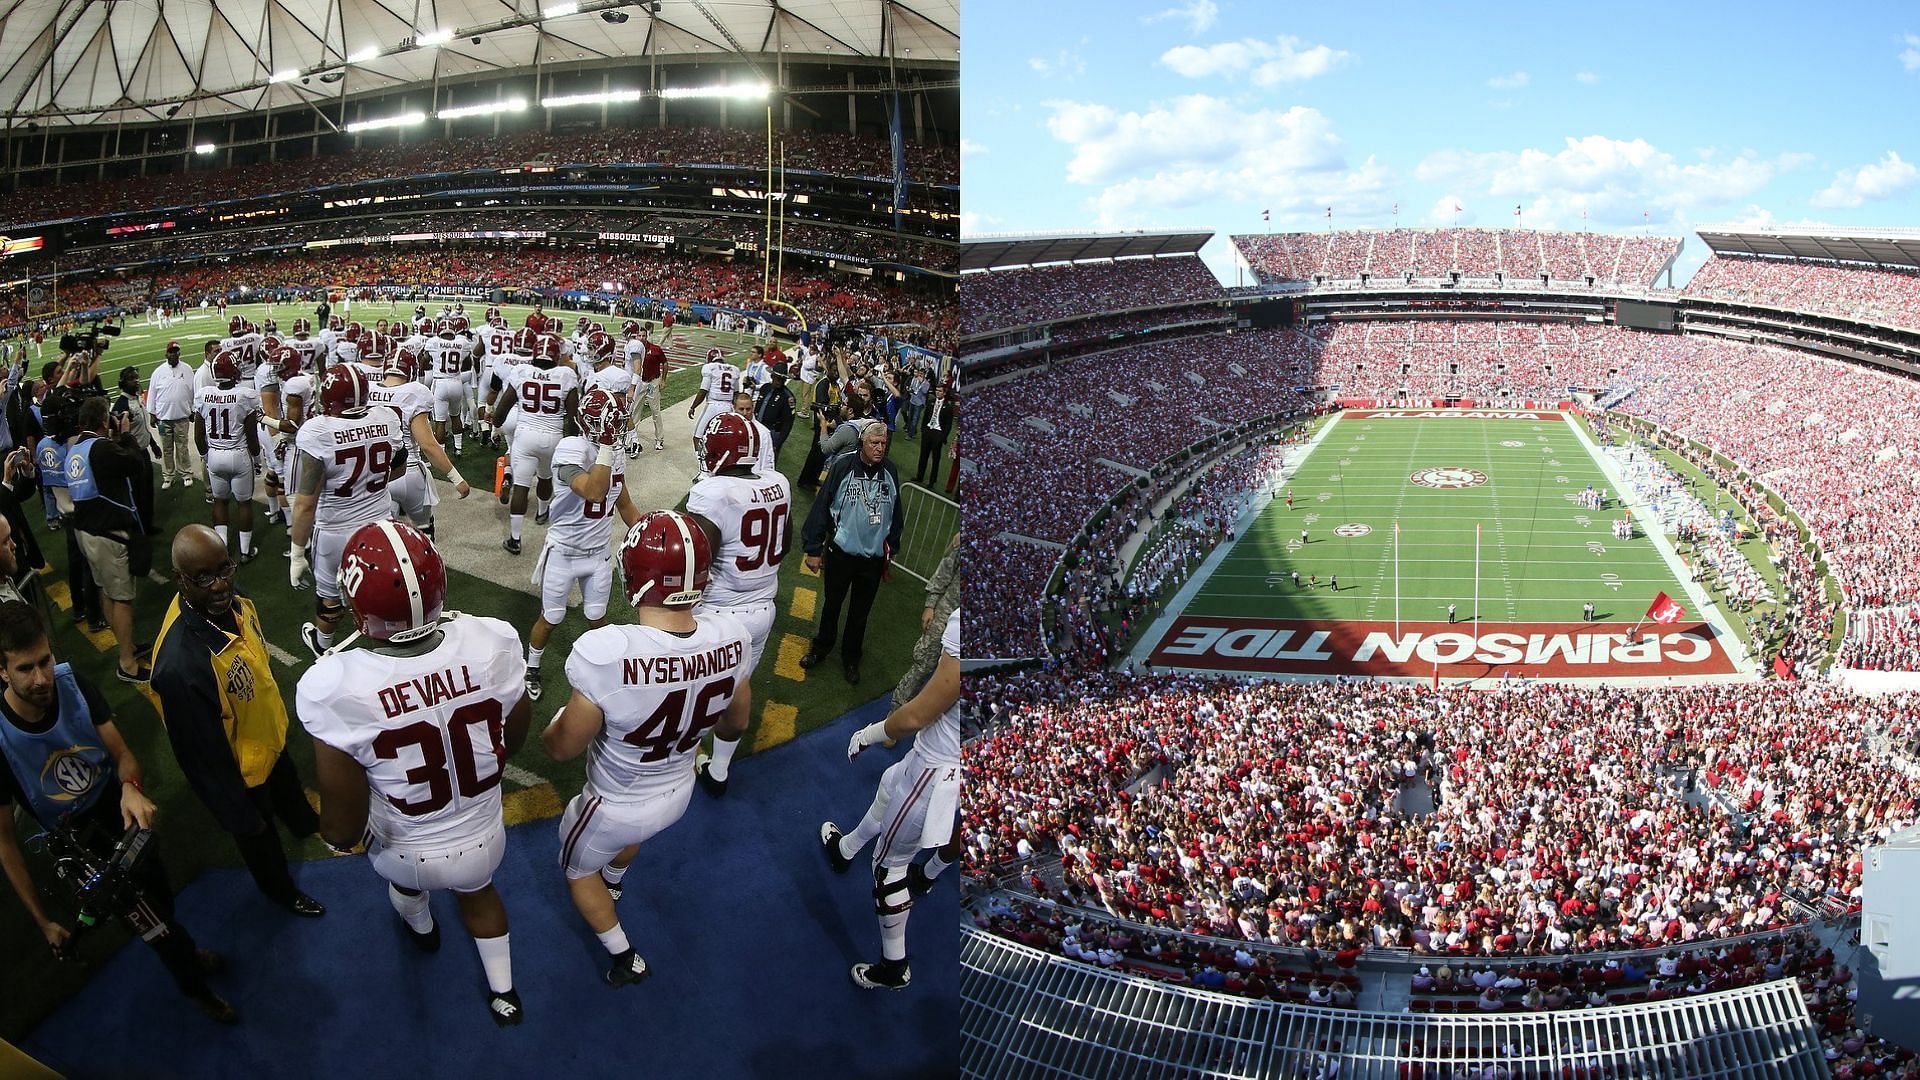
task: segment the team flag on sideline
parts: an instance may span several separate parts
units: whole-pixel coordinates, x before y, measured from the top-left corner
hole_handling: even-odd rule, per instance
[[[1662,591],[1657,594],[1644,617],[1658,623],[1668,624],[1676,622],[1685,615],[1685,608]]]

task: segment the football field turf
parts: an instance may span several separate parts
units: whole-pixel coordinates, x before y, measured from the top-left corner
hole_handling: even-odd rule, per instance
[[[1331,424],[1249,527],[1201,578],[1183,605],[1176,599],[1181,629],[1226,628],[1230,640],[1218,651],[1248,659],[1291,658],[1313,629],[1392,634],[1373,645],[1370,656],[1394,657],[1392,642],[1408,632],[1459,635],[1458,660],[1479,660],[1450,667],[1454,645],[1415,652],[1392,671],[1355,667],[1350,673],[1409,674],[1437,666],[1452,678],[1499,674],[1509,650],[1544,662],[1556,646],[1568,656],[1608,657],[1661,591],[1694,608],[1674,570],[1636,522],[1632,540],[1615,540],[1610,523],[1624,515],[1617,492],[1568,420],[1551,413],[1407,414],[1351,412]],[[1481,631],[1530,636],[1556,626],[1567,643],[1499,640],[1489,655],[1466,644],[1477,612]],[[1578,500],[1589,486],[1610,496],[1603,509],[1589,509]],[[1292,641],[1250,635],[1277,625],[1297,631]],[[1155,664],[1190,665],[1163,648],[1152,653]],[[1176,634],[1149,633],[1147,646],[1165,646]],[[1594,604],[1596,628],[1583,621],[1585,603]],[[1580,634],[1616,634],[1606,644]],[[1256,664],[1228,664],[1235,670],[1267,670]],[[1455,609],[1455,630],[1447,630],[1449,604]]]
[[[849,687],[841,674],[839,652],[811,672],[798,667],[821,607],[821,580],[803,569],[799,535],[813,498],[796,487],[793,493],[794,544],[781,566],[778,614],[753,684],[753,719],[735,773],[750,777],[753,752],[781,744],[891,690],[906,666],[920,629],[925,581],[901,570],[904,565],[930,572],[958,520],[957,511],[912,488],[908,497],[933,511],[876,596],[867,634],[861,684]],[[132,687],[115,680],[112,637],[75,626],[65,576],[66,534],[44,528],[37,504],[25,510],[51,571],[41,577],[54,606],[53,650],[102,689],[115,710],[118,725],[146,770],[146,786],[166,817],[158,843],[177,886],[206,867],[238,865],[237,850],[187,788],[152,708]],[[540,614],[528,577],[545,531],[528,517],[524,555],[514,560],[498,550],[507,515],[490,494],[496,452],[470,439],[456,463],[475,488],[468,500],[455,500],[441,479],[437,542],[449,564],[448,608],[504,619],[525,636]],[[639,511],[672,507],[683,497],[694,465],[685,415],[707,347],[719,344],[737,366],[744,363],[752,338],[678,326],[666,346],[673,368],[666,385],[667,451],[657,454],[650,445],[631,465],[628,482]],[[87,936],[79,963],[55,964],[21,904],[0,901],[0,955],[17,958],[13,984],[35,990],[0,995],[0,1038],[17,1038],[127,938],[117,926]],[[295,591],[287,581],[286,528],[256,523],[260,558],[239,570],[238,587],[258,605],[276,664],[275,673],[291,714],[297,680],[311,661],[298,632],[315,611],[312,589]],[[505,811],[509,824],[555,817],[583,782],[585,759],[553,763],[532,737],[504,770]],[[110,388],[120,367],[137,363],[144,374],[163,360],[166,341],[179,340],[188,359],[198,359],[201,340],[224,335],[225,323],[208,314],[168,329],[145,327],[137,317],[109,349],[101,378]],[[576,601],[550,640],[543,662],[544,694],[535,706],[534,729],[542,727],[570,696],[563,668],[572,642],[586,628]],[[203,486],[156,491],[155,568],[167,573],[169,537],[187,523],[209,521]],[[151,643],[174,589],[140,583],[135,608],[137,640]],[[290,735],[289,750],[309,788],[313,782],[311,741],[298,730]],[[805,457],[806,434],[799,429],[779,455],[779,467],[792,480]],[[912,476],[920,444],[897,437],[891,454],[904,480]],[[295,860],[327,857],[325,846],[313,839],[288,843]],[[634,622],[616,582],[609,620]],[[51,873],[41,858],[30,857],[46,896],[53,897]],[[283,329],[311,306],[279,305],[277,317]],[[388,312],[381,304],[356,307],[353,316],[369,323]],[[508,307],[503,312],[516,325],[530,308]],[[259,322],[263,307],[229,308]],[[52,899],[54,909],[68,915],[66,901]],[[389,319],[412,313],[405,303]]]

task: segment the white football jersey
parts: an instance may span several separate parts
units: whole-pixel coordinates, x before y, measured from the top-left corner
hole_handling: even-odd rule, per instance
[[[479,329],[476,337],[480,347],[480,355],[484,357],[483,370],[491,374],[494,367],[502,363],[512,363],[512,346],[513,332],[509,329],[486,326]]]
[[[943,713],[936,721],[916,734],[913,752],[925,766],[959,766],[961,749],[960,728],[960,704],[957,700],[954,705]],[[960,611],[957,607],[950,615],[944,630],[941,643],[943,653],[960,660]]]
[[[245,421],[260,412],[259,392],[251,386],[243,383],[224,390],[213,384],[197,389],[195,396],[195,411],[202,419],[210,450],[236,450],[246,448]]]
[[[583,384],[583,392],[601,386],[626,401],[636,378],[631,371],[616,364],[594,371],[585,377]]]
[[[313,378],[311,374],[303,373],[283,383],[281,387],[283,417],[287,413],[289,399],[298,398],[304,404],[312,400]]]
[[[505,762],[504,720],[524,694],[525,663],[521,643],[512,627],[499,619],[461,615],[442,622],[443,639],[432,651],[414,656],[391,656],[363,648],[331,653],[314,662],[298,683],[295,705],[302,724],[314,738],[347,754],[366,769],[370,792],[369,827],[384,845],[439,848],[485,837],[502,825],[500,781]]]
[[[328,343],[314,337],[310,336],[304,339],[290,337],[283,342],[284,346],[298,354],[301,359],[301,371],[310,372],[320,370],[322,358],[326,356],[328,351]]]
[[[462,371],[468,352],[466,344],[458,338],[436,338],[428,341],[425,346],[425,354],[429,360],[433,377],[437,379],[458,378]]]
[[[558,470],[564,466],[574,466],[590,470],[594,465],[598,448],[584,436],[571,436],[560,440],[552,460],[555,482],[547,541],[574,553],[590,555],[605,555],[609,552],[613,523],[620,518],[614,507],[623,485],[627,465],[624,452],[616,446],[609,489],[604,499],[592,502],[585,500],[560,478]]]
[[[777,598],[779,566],[786,553],[786,529],[791,509],[789,480],[778,472],[752,477],[706,475],[695,482],[687,497],[687,510],[713,522],[721,534],[721,544],[712,561],[710,583],[701,596],[704,604],[740,607]]]
[[[710,406],[716,403],[722,403],[728,408],[732,407],[733,396],[739,385],[739,371],[724,361],[712,361],[703,365],[700,388],[708,393],[706,404]]]
[[[624,354],[626,366],[636,379],[640,378],[645,352],[645,343],[638,337],[626,339],[624,343]]]
[[[550,368],[543,368],[533,363],[524,363],[502,370],[503,382],[515,391],[522,429],[546,432],[557,438],[564,430],[566,397],[579,386],[578,372],[570,365],[563,362]]]
[[[264,346],[264,338],[259,332],[222,338],[216,352],[232,350],[237,358],[243,380],[251,381],[256,367],[262,358]]]
[[[659,795],[685,782],[693,768],[693,754],[703,735],[719,721],[734,694],[737,681],[751,675],[744,667],[751,648],[749,631],[739,620],[723,612],[699,614],[695,631],[686,637],[635,624],[614,624],[591,629],[577,639],[565,667],[570,686],[604,712],[604,727],[589,749],[588,781],[599,796],[615,802],[635,802]]]
[[[317,528],[347,531],[391,516],[391,501],[386,492],[389,471],[403,441],[401,420],[390,409],[376,408],[359,418],[335,417],[322,414],[310,417],[295,435],[298,450],[318,460],[324,468],[314,517]]]
[[[389,409],[400,418],[402,445],[411,455],[417,453],[417,446],[412,434],[411,425],[415,416],[425,412],[431,418],[434,401],[433,392],[417,381],[410,381],[394,386],[375,383],[370,389],[368,401],[373,406]]]

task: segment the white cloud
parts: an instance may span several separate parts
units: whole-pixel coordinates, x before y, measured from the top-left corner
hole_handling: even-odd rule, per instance
[[[1058,77],[1069,80],[1084,74],[1086,66],[1084,57],[1076,51],[1063,49],[1056,52],[1052,57],[1038,56],[1028,58],[1028,65],[1031,70],[1043,77]]]
[[[1691,207],[1726,205],[1752,196],[1779,173],[1806,164],[1806,155],[1788,154],[1766,160],[1747,149],[1730,158],[1696,152],[1693,162],[1683,162],[1643,140],[1617,140],[1598,135],[1568,139],[1557,152],[1534,148],[1484,153],[1444,149],[1429,156],[1416,167],[1415,176],[1421,181],[1451,186],[1457,191],[1482,192],[1506,205],[1523,203],[1528,227],[1578,227],[1583,218],[1593,226],[1639,226],[1645,221],[1665,222]]]
[[[1526,87],[1530,81],[1530,75],[1524,71],[1516,71],[1510,74],[1494,77],[1487,80],[1487,84],[1490,88],[1499,89],[1517,89]]]
[[[1456,194],[1449,193],[1436,200],[1423,219],[1425,224],[1440,226],[1451,226],[1457,223],[1461,225],[1474,225],[1478,219],[1467,207],[1466,200]]]
[[[1885,199],[1903,193],[1920,181],[1920,167],[1901,158],[1897,152],[1889,151],[1881,161],[1839,171],[1830,185],[1810,198],[1811,205],[1826,207],[1859,207],[1864,201]]]
[[[1152,15],[1142,17],[1141,22],[1147,24],[1170,19],[1183,19],[1187,21],[1193,34],[1199,34],[1210,28],[1216,22],[1219,10],[1216,0],[1192,0],[1189,3],[1164,10]]]
[[[1249,39],[1206,46],[1182,45],[1169,50],[1161,56],[1160,63],[1190,79],[1218,75],[1232,78],[1249,72],[1252,83],[1267,88],[1282,83],[1310,79],[1327,73],[1349,61],[1352,54],[1323,44],[1311,45],[1297,38],[1282,36],[1272,41]]]
[[[1048,132],[1071,149],[1066,179],[1101,189],[1087,201],[1102,229],[1165,224],[1183,211],[1226,203],[1273,211],[1273,225],[1298,227],[1322,220],[1327,205],[1349,219],[1386,216],[1392,200],[1392,172],[1371,158],[1349,168],[1343,143],[1325,116],[1310,107],[1244,111],[1225,99],[1192,94],[1136,112],[1119,112],[1105,105],[1068,101],[1049,101]]]
[[[977,212],[963,211],[960,216],[961,236],[965,238],[992,231],[994,227],[1005,224],[1002,218]]]
[[[960,151],[963,159],[987,155],[990,151],[986,145],[963,137],[960,144]]]
[[[1600,77],[1595,73],[1591,71],[1580,71],[1573,76],[1574,80],[1585,85],[1592,85],[1596,84],[1600,81]]]
[[[1920,71],[1920,34],[1909,34],[1904,35],[1904,41],[1907,46],[1898,56],[1904,68],[1908,72]]]

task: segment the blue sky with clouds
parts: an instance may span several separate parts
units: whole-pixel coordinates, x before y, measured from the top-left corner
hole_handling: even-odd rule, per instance
[[[967,0],[963,68],[963,234],[1201,226],[1221,233],[1264,231],[1261,212],[1270,209],[1274,231],[1324,228],[1329,205],[1337,227],[1391,227],[1444,225],[1459,225],[1512,226],[1517,205],[1524,226],[1686,236],[1675,278],[1683,282],[1706,256],[1692,229],[1702,223],[1920,226],[1920,3],[1627,3],[1604,8],[1500,8],[1432,3],[1298,4],[1267,0],[1170,0],[1104,3]],[[1233,273],[1223,239],[1203,254],[1223,276]]]

